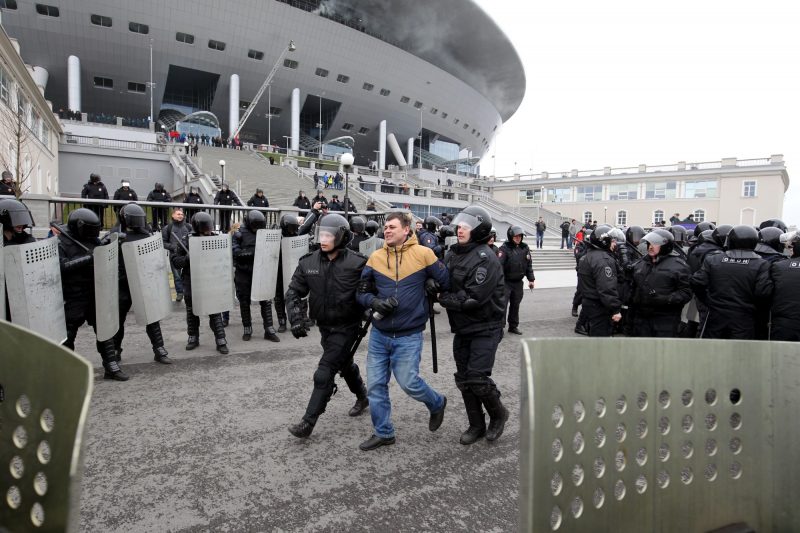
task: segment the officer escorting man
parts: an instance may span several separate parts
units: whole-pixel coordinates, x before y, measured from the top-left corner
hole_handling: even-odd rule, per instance
[[[729,229],[726,240],[726,250],[722,253],[707,255],[700,270],[692,275],[691,286],[697,296],[708,308],[701,333],[701,338],[741,339],[746,340],[755,338],[756,307],[768,301],[773,291],[773,283],[769,276],[770,264],[753,252],[758,242],[758,231],[752,226],[740,225]],[[721,230],[719,225],[715,231]]]
[[[276,285],[277,288],[274,300],[275,308],[279,323],[278,333],[286,332],[287,328],[287,323],[286,306],[282,290],[283,284],[283,269],[278,267],[278,275]],[[281,217],[279,224],[281,231],[282,237],[291,237],[298,236],[300,225],[298,218],[294,215],[285,214]],[[282,250],[279,259],[279,264],[282,264]]]
[[[481,207],[469,206],[455,216],[452,223],[457,229],[458,243],[452,246],[445,256],[445,265],[449,273],[450,287],[439,294],[439,302],[447,311],[449,321],[453,334],[453,354],[456,365],[455,383],[462,395],[469,425],[468,429],[460,436],[460,444],[470,445],[485,436],[488,441],[494,441],[502,435],[509,413],[500,400],[501,394],[491,376],[497,348],[503,333],[503,321],[506,305],[506,288],[501,261],[486,244],[492,227],[492,221],[487,211]],[[487,429],[485,421],[483,406],[491,418]]]
[[[133,202],[138,201],[138,196],[136,192],[130,187],[130,181],[123,179],[121,182],[121,186],[114,192],[113,200],[120,200],[124,201]],[[116,205],[114,207],[114,211],[118,213],[120,206]]]
[[[795,231],[781,235],[781,244],[790,250],[790,258],[786,258],[773,262],[770,267],[770,276],[774,284],[774,289],[771,310],[771,323],[770,340],[789,341],[800,342],[800,328],[796,327],[800,320],[800,307],[798,303],[800,299],[800,233]]]
[[[319,250],[307,254],[301,258],[290,283],[286,298],[292,333],[295,338],[306,337],[305,314],[299,304],[308,294],[310,301],[310,317],[316,321],[320,331],[323,353],[313,377],[314,387],[305,413],[300,422],[289,427],[289,432],[297,438],[306,438],[310,436],[319,418],[336,389],[335,376],[338,371],[357,400],[349,412],[349,416],[359,416],[368,406],[367,391],[350,349],[356,340],[361,322],[362,308],[356,300],[356,292],[366,260],[364,256],[350,250],[346,246],[351,237],[348,221],[343,216],[336,214],[329,214],[322,217],[318,225],[316,239],[320,246]]]
[[[419,243],[433,250],[438,258],[442,253],[442,249],[436,234],[442,222],[435,216],[429,216],[424,219],[422,226],[422,229],[418,232],[417,237]]]
[[[119,329],[113,338],[117,361],[121,361],[122,344],[125,332],[124,325],[126,317],[132,306],[132,299],[122,249],[123,242],[133,242],[148,238],[151,234],[147,227],[145,211],[138,204],[132,203],[124,206],[118,211],[118,225],[110,231],[119,234],[118,242],[120,251],[118,257],[119,283]],[[154,354],[154,361],[164,364],[172,364],[172,360],[168,357],[168,353],[165,348],[160,323],[157,321],[146,325],[146,333],[151,343]]]
[[[524,230],[519,226],[510,226],[507,231],[507,239],[496,254],[502,267],[505,283],[505,293],[508,304],[508,333],[523,335],[519,328],[519,309],[523,296],[523,277],[528,279],[528,288],[533,290],[535,281],[530,250],[527,244],[523,242]]]
[[[691,300],[692,295],[689,283],[690,271],[688,264],[674,251],[675,243],[673,234],[667,230],[657,229],[645,235],[642,239],[648,246],[648,254],[641,260],[635,263],[632,270],[632,300],[635,310],[632,318],[633,325],[632,332],[635,337],[676,337],[681,320],[682,307]]]
[[[3,240],[4,246],[8,246],[31,243],[37,241],[26,229],[31,228],[34,224],[32,217],[29,210],[25,204],[13,198],[0,199],[0,222],[3,228]]]
[[[215,235],[213,220],[210,214],[203,212],[199,212],[194,215],[191,222],[192,232],[181,239],[171,257],[172,265],[181,271],[182,282],[185,298],[188,340],[185,349],[192,350],[199,346],[199,330],[200,318],[193,313],[192,304],[191,269],[189,251],[189,241],[192,237],[209,236]],[[217,351],[223,354],[229,354],[221,312],[209,315],[209,325],[214,334]],[[197,265],[198,268],[203,268],[203,265]]]
[[[582,296],[582,307],[579,319],[585,326],[588,336],[599,337],[608,337],[612,335],[612,322],[619,322],[622,317],[621,312],[622,302],[618,293],[617,263],[613,252],[614,246],[611,226],[603,224],[596,227],[590,235],[586,254],[579,259],[578,267],[579,284]]]
[[[156,183],[153,191],[150,192],[147,197],[147,201],[154,202],[163,202],[167,203],[172,202],[172,197],[164,188],[163,183]],[[167,208],[153,208],[153,224],[154,228],[159,230],[167,224]]]
[[[359,250],[360,243],[368,238],[365,232],[366,220],[360,216],[355,216],[350,219],[350,229],[353,236],[347,247],[352,250],[358,252]]]
[[[101,244],[98,238],[101,228],[100,218],[93,211],[80,207],[69,214],[67,228],[62,228],[59,237],[59,252],[67,334],[64,346],[74,350],[74,344],[79,327],[86,321],[96,330],[95,293],[93,254],[94,248]],[[104,378],[120,381],[126,381],[130,378],[124,373],[117,362],[113,337],[105,341],[97,341],[96,346],[103,362]]]
[[[239,205],[238,201],[234,193],[229,188],[228,183],[223,183],[214,200],[214,205],[230,206],[235,205]],[[224,233],[228,232],[230,228],[231,210],[219,210],[220,224],[220,231]]]
[[[189,192],[186,196],[183,203],[192,204],[204,204],[202,197],[199,195],[199,191],[197,187],[191,186]],[[194,214],[199,211],[195,209],[191,209],[187,208],[185,212],[185,218],[189,224]]]
[[[169,251],[170,255],[174,254],[179,246],[179,244],[191,231],[189,224],[185,222],[184,210],[180,207],[175,207],[172,213],[172,221],[162,228],[162,239],[164,248]],[[170,262],[176,294],[176,302],[182,301],[183,297],[183,288],[180,271]]]
[[[582,300],[583,296],[580,276],[577,276],[576,288],[573,298],[571,315],[580,319],[576,323],[575,332],[583,335],[587,335],[585,317],[579,315],[579,308],[582,304]],[[589,240],[592,230],[587,228],[582,231],[584,236],[582,240],[576,242],[573,253],[574,253],[576,264],[575,270],[577,275],[578,267],[580,263],[580,259],[588,253],[589,245]]]
[[[266,219],[260,211],[252,210],[244,217],[244,223],[232,237],[232,251],[235,270],[234,281],[241,314],[244,331],[242,339],[246,342],[250,340],[252,335],[251,302],[250,298],[254,268],[254,263],[256,243],[256,234],[259,229],[266,229]],[[273,342],[281,342],[273,326],[271,300],[259,301],[264,327],[264,338]]]
[[[267,198],[264,194],[263,189],[257,188],[255,193],[247,202],[247,206],[254,207],[262,207],[266,208],[270,206]]]
[[[9,171],[5,170],[2,173],[2,180],[0,180],[0,196],[12,196],[16,197],[16,189],[12,174]]]
[[[93,172],[90,176],[89,180],[83,187],[81,194],[81,198],[94,199],[109,199],[108,190],[101,180],[100,176]],[[84,207],[95,213],[98,217],[101,227],[103,226],[103,215],[104,205],[94,204],[85,204]]]

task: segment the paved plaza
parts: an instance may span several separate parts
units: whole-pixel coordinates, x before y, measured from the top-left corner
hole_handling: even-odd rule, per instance
[[[359,451],[358,444],[372,434],[368,413],[352,419],[346,414],[355,399],[342,381],[309,440],[296,440],[285,428],[301,418],[312,388],[312,375],[321,352],[317,328],[301,341],[284,332],[279,345],[263,340],[260,324],[250,342],[242,341],[238,307],[233,310],[227,331],[231,355],[217,355],[206,319],[201,325],[201,347],[186,353],[184,304],[175,304],[175,312],[162,323],[166,345],[175,364],[166,366],[154,363],[145,331],[129,316],[122,363],[131,380],[125,383],[104,381],[91,330],[81,329],[76,347],[95,365],[97,379],[91,404],[81,496],[81,531],[516,531],[518,517],[520,337],[505,335],[498,351],[493,375],[512,414],[502,439],[490,445],[484,440],[468,448],[457,443],[466,423],[463,403],[453,381],[452,338],[444,311],[437,319],[439,374],[432,374],[429,331],[426,335],[421,371],[424,378],[449,399],[443,426],[435,433],[427,431],[428,410],[405,395],[393,381],[390,387],[397,444],[370,452]],[[527,336],[573,336],[574,319],[570,315],[572,288],[540,288],[524,294],[520,327]],[[364,373],[366,345],[364,341],[355,359]]]

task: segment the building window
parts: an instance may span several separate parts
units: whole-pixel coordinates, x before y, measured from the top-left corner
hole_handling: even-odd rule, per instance
[[[655,224],[659,224],[664,222],[664,211],[662,210],[655,210],[653,214],[653,223]]]
[[[93,14],[90,16],[90,20],[93,25],[104,27],[112,27],[112,19],[109,17]]]
[[[473,128],[472,131],[473,136],[476,132],[476,129]]]
[[[467,130],[469,128],[469,124],[467,123],[465,123],[463,127],[464,130]]]
[[[370,83],[364,82],[362,88],[367,91],[371,91],[374,89],[374,85]]]
[[[0,9],[17,10],[17,4],[16,0],[0,0]]]
[[[406,96],[402,96],[400,99],[401,103],[406,104],[410,102],[410,98]]]
[[[615,184],[609,185],[609,200],[630,200],[637,199],[638,191],[638,184],[632,183],[628,184]]]
[[[251,102],[247,101],[244,101],[240,100],[239,107],[240,105],[240,110],[245,110],[249,107]]]
[[[366,135],[369,131],[369,128],[363,127],[361,127],[358,132],[358,133],[362,135]]]
[[[55,6],[51,6],[43,4],[36,4],[36,10],[38,14],[51,17],[59,17],[60,13],[59,8]]]
[[[30,125],[30,107],[26,98],[18,90],[17,94],[18,114],[22,119],[25,124]]]
[[[146,84],[144,83],[132,82],[128,82],[128,90],[129,92],[138,93],[145,93],[146,91]]]
[[[438,113],[438,109],[436,108],[431,108],[430,111],[431,114],[436,115]]]
[[[95,88],[113,89],[113,80],[105,77],[95,76],[93,79]]]
[[[699,223],[705,221],[705,214],[706,216],[705,210],[701,209],[698,209],[693,212],[694,223]]]
[[[583,223],[585,224],[589,224],[592,222],[593,218],[593,214],[591,211],[587,211],[583,213]]]
[[[348,123],[344,123],[341,128],[342,130],[349,131],[352,129],[353,125],[354,124]]]
[[[667,182],[655,182],[647,183],[645,187],[645,199],[672,199],[676,198],[677,188],[677,182],[673,181]]]
[[[272,117],[276,117],[281,115],[282,111],[282,108],[276,107],[270,107],[270,109],[269,113]]]
[[[619,210],[617,213],[616,220],[616,224],[619,226],[626,226],[627,224],[627,211],[625,210]]]
[[[561,187],[559,188],[547,188],[547,201],[553,203],[571,202],[571,187]]]
[[[583,202],[602,201],[602,193],[603,185],[592,185],[590,186],[581,186],[577,187],[577,195],[576,202]]]
[[[705,180],[703,181],[693,181],[685,183],[685,198],[717,198],[718,185],[716,180]]]
[[[460,120],[461,119],[456,118],[454,119],[454,123],[455,125],[459,124]]]
[[[326,77],[329,75],[329,71],[325,69],[318,67],[317,67],[315,71],[315,75],[322,77]]]
[[[226,47],[226,43],[224,42],[218,41],[212,39],[208,41],[208,47],[211,49],[219,51],[224,51]]]
[[[379,91],[379,92],[381,96],[389,96],[391,92],[390,90],[383,88]]]
[[[300,64],[296,61],[291,59],[285,59],[284,62],[284,67],[292,69],[297,69],[299,65]]]
[[[41,140],[45,147],[49,148],[50,133],[50,129],[47,125],[43,123],[42,127],[42,131]]]
[[[350,77],[346,75],[340,74],[338,74],[337,77],[337,82],[344,83],[344,84],[349,83]]]
[[[519,190],[518,195],[518,204],[537,204],[541,203],[541,189],[530,189],[526,190]]]
[[[414,106],[417,109],[421,109],[423,105],[424,104],[420,101],[415,101]]]
[[[264,56],[264,52],[259,51],[251,49],[248,52],[248,58],[253,59],[258,61],[262,61]]]
[[[11,80],[8,74],[5,69],[0,66],[0,100],[7,105],[10,105],[10,94]]]
[[[744,181],[743,186],[743,192],[742,197],[756,197],[757,192],[756,181]]]
[[[444,119],[446,119],[448,117],[448,113],[444,112],[441,113],[441,118]]]
[[[194,35],[182,32],[176,32],[176,41],[191,45],[193,45],[195,39]]]
[[[131,32],[143,34],[149,34],[149,26],[147,25],[135,22],[129,22],[129,31]]]

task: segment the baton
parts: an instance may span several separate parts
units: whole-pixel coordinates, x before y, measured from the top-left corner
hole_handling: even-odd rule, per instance
[[[433,372],[436,373],[438,372],[437,345],[436,340],[435,319],[434,316],[434,301],[430,298],[428,299],[429,305],[429,315],[431,332],[432,352],[432,362]]]
[[[702,330],[701,330],[699,338],[701,339],[703,338],[706,327],[710,313],[710,308],[707,312],[707,314],[703,324]]]
[[[771,341],[771,337],[772,317],[772,313],[770,310],[769,314],[768,325],[768,341]]]
[[[59,235],[63,235],[67,238],[72,242],[82,248],[85,252],[91,253],[91,251],[83,244],[67,233],[63,228],[63,227],[58,225],[54,223],[50,223],[50,227],[53,227],[59,231]]]
[[[369,328],[372,321],[372,313],[369,313],[364,325],[359,328],[357,336],[352,345],[349,351],[350,357],[354,357],[357,350],[362,340],[366,334]]]

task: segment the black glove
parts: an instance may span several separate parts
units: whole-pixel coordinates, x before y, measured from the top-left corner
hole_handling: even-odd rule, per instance
[[[481,305],[479,301],[468,297],[462,304],[462,310],[467,311],[471,311],[480,308]]]
[[[297,339],[307,336],[307,331],[304,326],[302,322],[292,326],[291,331],[292,335]]]
[[[441,290],[439,283],[433,278],[427,278],[425,284],[425,289],[428,294],[432,296],[436,296]]]
[[[392,298],[383,300],[385,299],[374,298],[371,304],[371,308],[376,312],[385,317],[393,313],[396,308],[398,304],[397,301]]]

